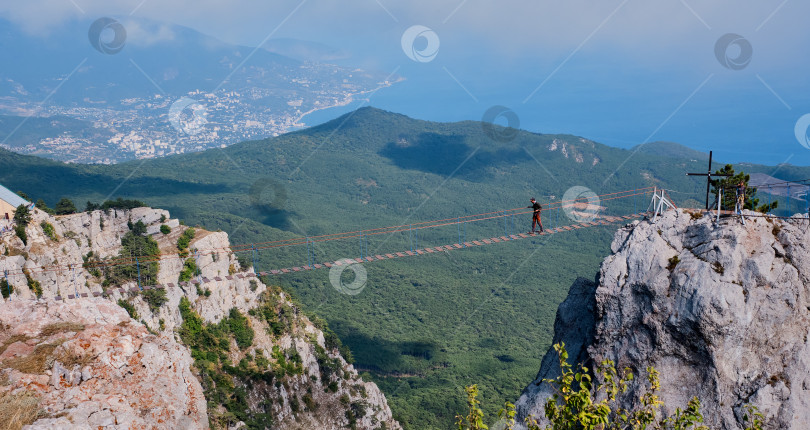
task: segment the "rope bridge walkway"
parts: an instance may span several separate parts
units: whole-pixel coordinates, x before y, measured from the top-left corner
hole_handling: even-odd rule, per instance
[[[184,260],[190,256],[181,256],[175,253],[110,259],[104,261],[84,263],[83,267],[88,270],[128,265],[138,267],[138,283],[128,288],[116,287],[88,293],[78,293],[52,297],[58,300],[92,297],[105,297],[115,294],[135,293],[155,289],[199,287],[204,284],[228,280],[252,278],[259,276],[275,276],[333,267],[445,252],[567,232],[580,229],[613,224],[643,217],[653,212],[660,213],[660,206],[640,212],[635,209],[626,215],[612,216],[589,212],[592,198],[597,197],[599,206],[602,202],[653,194],[657,198],[662,199],[666,191],[650,187],[554,202],[543,207],[544,212],[564,209],[569,211],[586,210],[585,220],[535,233],[509,233],[509,220],[513,223],[516,216],[532,214],[532,210],[523,207],[452,218],[430,221],[309,237],[235,245],[226,248],[210,249],[192,254],[193,258],[223,252],[252,252],[255,270],[255,254],[260,250],[281,248],[306,245],[307,249],[307,264],[293,267],[254,272],[250,271],[211,279],[200,276],[186,282],[147,285],[141,282],[140,269],[142,264],[174,258]],[[360,257],[317,263],[313,263],[315,252],[314,247],[315,243],[335,241],[345,239],[360,239]],[[372,255],[368,255],[368,236],[391,235],[396,233],[408,233],[411,244],[410,250]],[[459,239],[456,243],[418,248],[418,231],[456,225]],[[504,234],[469,241],[465,240],[467,224],[496,219],[504,219]],[[77,265],[52,265],[29,271],[27,277],[32,273],[56,272],[61,273],[75,271]],[[5,279],[14,272],[5,271]]]

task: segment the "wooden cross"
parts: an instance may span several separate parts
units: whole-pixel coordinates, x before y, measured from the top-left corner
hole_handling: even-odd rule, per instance
[[[706,210],[710,209],[709,208],[709,197],[710,187],[712,176],[718,176],[729,177],[733,175],[729,174],[712,173],[712,151],[710,151],[709,158],[709,163],[708,172],[704,174],[705,173],[686,173],[687,176],[707,176],[706,201]]]

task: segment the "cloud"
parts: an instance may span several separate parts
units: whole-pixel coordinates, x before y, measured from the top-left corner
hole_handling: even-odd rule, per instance
[[[442,39],[442,56],[479,54],[511,58],[533,58],[557,62],[575,50],[584,54],[614,55],[644,64],[674,64],[699,61],[708,63],[714,61],[712,50],[715,41],[725,33],[734,32],[749,38],[762,67],[795,68],[809,61],[803,56],[810,31],[804,22],[810,11],[810,3],[751,0],[721,0],[710,2],[690,0],[661,0],[653,2],[640,0],[580,0],[550,1],[503,0],[496,2],[457,0],[414,0],[407,2],[388,0],[347,2],[343,0],[280,0],[269,2],[250,0],[221,1],[217,0],[28,0],[24,2],[5,2],[0,7],[0,16],[22,25],[28,32],[43,34],[65,22],[80,19],[91,20],[101,16],[132,16],[184,25],[229,42],[256,46],[269,35],[312,41],[353,52],[357,57],[395,55],[402,32],[413,24],[425,25],[436,31]],[[170,32],[162,30],[158,33],[142,32],[140,39],[151,44],[171,37]],[[135,34],[141,29],[135,26],[127,30]]]
[[[140,46],[148,46],[164,42],[169,42],[175,40],[176,34],[170,25],[165,23],[151,22],[128,18],[124,18],[120,21],[126,29],[128,43]]]

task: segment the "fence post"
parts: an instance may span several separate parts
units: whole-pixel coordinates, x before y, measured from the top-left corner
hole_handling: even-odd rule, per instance
[[[364,257],[364,253],[363,238],[363,233],[361,230],[360,235],[360,255],[361,261]]]
[[[138,271],[138,285],[141,290],[143,290],[142,286],[141,285],[141,275],[139,262],[137,257],[135,257],[137,269]]]
[[[459,246],[462,243],[461,238],[460,221],[460,217],[458,217],[457,220],[458,241]]]
[[[790,184],[788,181],[787,188],[787,212],[786,216],[789,217],[791,216],[790,211],[790,201],[791,197],[790,190]]]
[[[772,197],[771,192],[771,187],[769,183],[768,188],[769,199],[768,202],[768,213],[770,212],[771,208],[771,201]]]

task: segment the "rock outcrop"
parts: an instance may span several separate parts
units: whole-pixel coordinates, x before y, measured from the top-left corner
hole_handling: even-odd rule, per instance
[[[38,398],[42,417],[28,428],[35,429],[92,428],[163,428],[196,429],[209,427],[202,387],[189,368],[193,361],[187,349],[176,342],[170,334],[158,336],[149,333],[143,325],[133,321],[120,306],[99,298],[65,302],[29,301],[0,305],[0,319],[4,329],[0,331],[1,359],[4,384],[0,384],[0,393],[9,394],[21,391],[32,393]]]
[[[101,428],[206,428],[210,421],[216,427],[255,428],[271,422],[274,428],[305,429],[337,429],[352,426],[359,429],[399,429],[383,394],[375,384],[363,381],[338,350],[339,342],[308,319],[281,289],[267,287],[251,270],[243,271],[231,249],[227,234],[197,229],[185,255],[179,255],[178,240],[186,229],[165,210],[138,208],[130,210],[109,210],[54,217],[35,209],[27,229],[27,244],[9,232],[0,239],[0,282],[7,279],[6,299],[0,305],[0,323],[5,327],[0,337],[0,370],[7,378],[0,377],[0,393],[31,393],[38,398],[44,416],[34,426],[64,428],[67,422]],[[121,257],[122,239],[139,221],[145,225],[145,235],[155,240],[160,250],[156,273],[110,285],[105,272],[95,265]],[[249,345],[238,345],[231,333],[229,344],[217,345],[219,355],[208,355],[183,342],[189,338],[179,304],[186,299],[192,312],[213,332],[226,332],[232,313],[245,320],[253,336]],[[27,373],[12,369],[18,354],[44,356],[44,364]],[[192,263],[196,270],[192,277],[202,284],[180,283],[182,271]],[[41,327],[79,328],[60,331],[60,337],[40,335]],[[142,292],[138,287],[161,284],[163,288]],[[239,399],[238,403],[221,397],[223,392]],[[160,226],[168,225],[170,232],[163,234]],[[58,358],[69,355],[69,364]],[[64,299],[74,295],[87,297]]]
[[[565,341],[571,360],[588,366],[611,358],[619,368],[629,367],[639,376],[651,365],[661,372],[661,398],[667,406],[663,412],[670,413],[696,395],[700,399],[706,424],[713,429],[743,429],[743,405],[756,405],[764,415],[766,428],[805,429],[810,421],[810,342],[810,232],[807,219],[797,216],[787,220],[751,216],[743,226],[737,218],[722,219],[716,226],[709,217],[678,210],[668,212],[654,224],[647,221],[635,222],[617,231],[612,244],[613,254],[603,262],[596,283],[579,279],[558,311],[554,342]],[[543,380],[560,374],[553,349],[546,356],[536,380],[525,389],[517,404],[519,423],[527,416],[542,417],[544,403],[552,390]],[[644,391],[636,384],[619,400],[623,407],[632,407]]]

